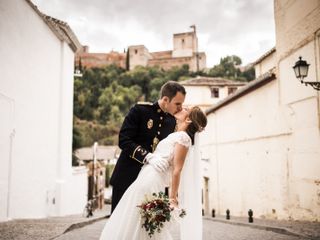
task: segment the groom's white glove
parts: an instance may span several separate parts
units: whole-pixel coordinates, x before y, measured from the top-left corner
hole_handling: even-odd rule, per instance
[[[169,166],[168,160],[167,162],[164,158],[163,158],[156,154],[150,153],[148,153],[146,157],[144,162],[151,165],[152,166],[159,172],[163,172],[166,171]]]

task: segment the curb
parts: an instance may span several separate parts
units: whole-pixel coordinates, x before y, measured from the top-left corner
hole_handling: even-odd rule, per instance
[[[79,222],[70,224],[71,225],[67,228],[61,233],[49,239],[49,240],[53,240],[63,235],[64,234],[73,230],[81,228],[94,223],[95,222],[100,221],[106,218],[108,218],[111,216],[109,215],[105,215],[107,216],[96,217],[92,219]]]
[[[95,218],[90,220],[77,223],[72,224],[62,233],[64,234],[75,229],[81,228],[85,226],[89,225],[93,223],[110,217],[110,215],[105,215],[107,216],[103,216]]]
[[[203,217],[203,219],[211,221],[224,223],[241,226],[249,227],[262,230],[275,232],[276,233],[292,236],[308,239],[312,240],[315,239],[311,237],[304,234],[298,233],[283,227],[271,227],[271,226],[249,223],[240,222],[227,220],[215,218],[205,217]]]

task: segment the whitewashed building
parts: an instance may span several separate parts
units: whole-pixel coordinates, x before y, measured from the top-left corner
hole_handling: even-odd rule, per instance
[[[248,216],[248,210],[252,209],[255,217],[268,218],[310,220],[320,220],[320,103],[319,91],[314,90],[311,86],[305,86],[297,80],[292,67],[300,56],[310,64],[308,76],[304,81],[320,81],[320,1],[316,0],[300,1],[275,0],[276,48],[267,53],[255,63],[258,78],[228,98],[213,106],[207,110],[208,124],[205,131],[200,136],[202,158],[208,163],[204,181],[204,207],[207,214],[214,208],[218,214],[224,214],[228,208],[233,216]]]
[[[117,161],[120,154],[121,150],[117,145],[112,145],[106,146],[101,145],[97,146],[96,156],[97,160],[103,161],[106,164],[115,165]],[[75,153],[76,157],[82,162],[86,162],[94,160],[93,159],[93,148],[91,147],[84,147],[76,150]]]
[[[58,216],[82,212],[86,202],[87,184],[86,168],[72,168],[72,129],[73,107],[73,84],[74,54],[80,45],[75,35],[66,23],[49,17],[43,14],[28,0],[1,0],[0,5],[0,64],[1,68],[0,91],[0,202],[0,221],[18,218],[40,218],[50,216]]]
[[[186,106],[191,106],[195,105],[199,106],[203,109],[206,109],[214,104],[218,103],[218,102],[227,97],[238,89],[246,85],[246,82],[235,81],[222,78],[218,78],[198,76],[199,77],[189,79],[184,81],[180,82],[185,88],[187,93],[184,104]]]
[[[276,48],[274,47],[268,51],[259,58],[253,63],[251,64],[254,66],[255,72],[255,76],[258,77],[267,72],[271,69],[275,68],[276,64]]]

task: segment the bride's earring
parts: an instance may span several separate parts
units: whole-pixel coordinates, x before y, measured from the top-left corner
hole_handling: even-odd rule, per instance
[[[192,124],[192,120],[189,118],[187,118],[186,121],[186,123],[190,124],[191,122]]]

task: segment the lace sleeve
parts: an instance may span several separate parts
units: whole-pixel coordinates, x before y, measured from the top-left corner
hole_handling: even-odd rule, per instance
[[[177,143],[182,145],[188,148],[189,147],[191,146],[191,139],[187,133],[186,132],[182,132],[178,135],[177,142]]]

